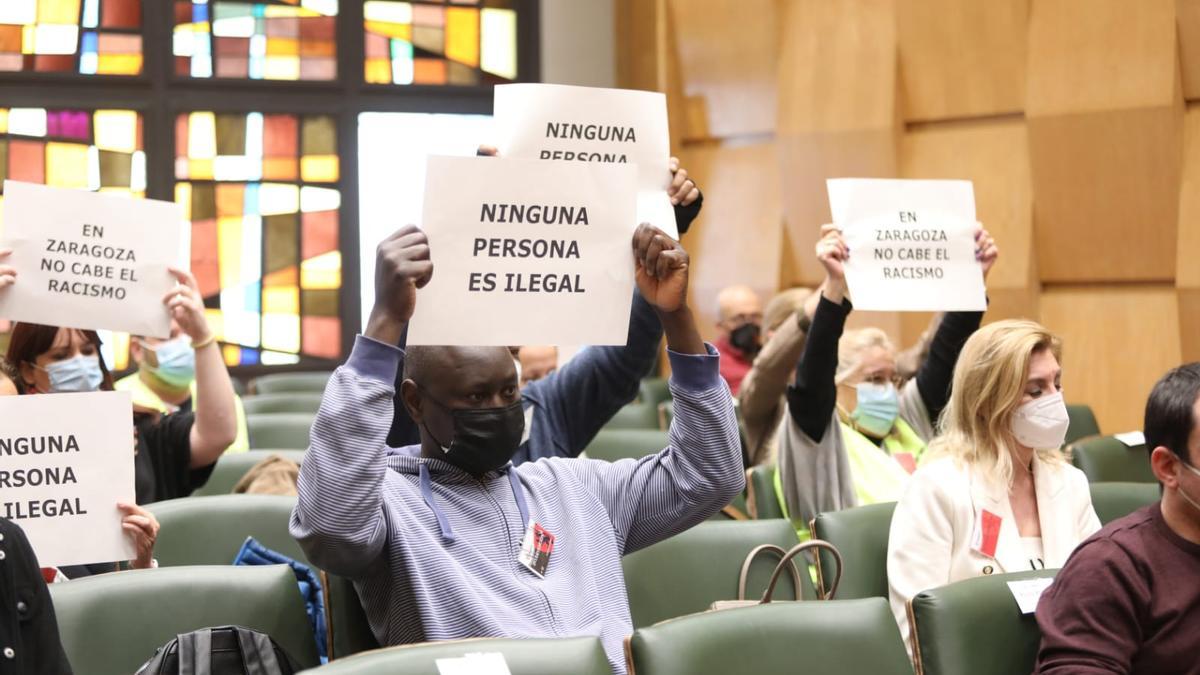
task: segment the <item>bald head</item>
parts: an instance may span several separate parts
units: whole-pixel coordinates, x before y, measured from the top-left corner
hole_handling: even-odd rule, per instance
[[[718,326],[726,337],[733,331],[746,324],[754,324],[761,325],[763,310],[761,300],[755,291],[748,286],[739,285],[726,288],[720,291],[717,297],[718,305]]]
[[[486,382],[504,383],[508,380],[516,381],[516,371],[510,351],[504,347],[415,346],[407,348],[404,369],[404,378],[429,391],[450,397]]]

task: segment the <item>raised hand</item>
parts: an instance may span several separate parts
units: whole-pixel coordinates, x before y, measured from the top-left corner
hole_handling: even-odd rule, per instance
[[[207,341],[211,334],[205,315],[203,303],[196,279],[190,272],[171,267],[167,269],[179,284],[164,296],[163,301],[172,317],[195,344]]]
[[[669,161],[669,165],[672,176],[672,181],[667,191],[672,205],[688,206],[699,198],[700,193],[694,182],[689,176],[687,170],[680,167],[680,160],[672,156]]]
[[[136,569],[145,569],[153,567],[153,550],[160,527],[154,515],[145,509],[135,504],[122,502],[117,505],[120,511],[124,514],[122,520],[122,528],[125,533],[132,538],[135,544],[136,554],[131,566]]]
[[[16,282],[16,270],[8,264],[0,264],[0,289],[10,286]],[[0,262],[6,262],[12,251],[11,249],[0,249]]]
[[[415,309],[417,291],[429,282],[433,273],[433,264],[430,257],[430,248],[426,234],[414,225],[406,225],[395,232],[378,245],[376,255],[375,288],[375,302],[368,325],[366,334],[389,344],[395,344]]]
[[[635,279],[642,296],[661,313],[672,313],[686,306],[689,264],[689,256],[680,244],[658,229],[644,223],[637,228],[632,241],[635,264]]]
[[[986,279],[990,271],[999,257],[999,250],[989,232],[980,225],[975,232],[976,254],[976,258],[981,264],[984,278]]]

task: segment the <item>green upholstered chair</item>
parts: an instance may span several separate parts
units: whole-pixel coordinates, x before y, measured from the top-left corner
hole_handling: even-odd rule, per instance
[[[890,502],[852,508],[834,512],[822,513],[812,520],[811,529],[814,537],[828,541],[834,545],[843,556],[844,568],[837,595],[837,599],[847,599],[889,596],[887,573],[887,552],[891,520],[896,503]],[[822,585],[826,588],[831,581],[823,578],[823,573],[835,564],[829,554],[822,552],[818,569]]]
[[[307,561],[296,540],[288,533],[288,522],[297,498],[286,496],[240,494],[184,498],[154,503],[146,506],[159,521],[161,527],[154,553],[160,566],[207,565],[230,565],[247,537],[252,536],[264,546],[301,562]]]
[[[1007,583],[1014,580],[1053,577],[1058,570],[1039,571],[977,577],[920,593],[910,601],[909,616],[914,632],[914,658],[919,661],[917,672],[924,675],[1013,675],[1019,673],[1030,673],[1033,669],[1041,637],[1034,615],[1022,615]]]
[[[1106,524],[1130,514],[1140,508],[1159,500],[1161,496],[1159,483],[1104,482],[1106,483],[1091,483],[1090,488],[1093,507],[1102,524]]]
[[[130,675],[155,654],[155,650],[180,634],[207,627],[240,625],[269,634],[304,668],[318,665],[316,643],[293,572],[286,566],[239,567],[229,566],[200,566],[138,570],[94,576],[50,586],[63,646],[75,672],[91,675]]]
[[[1158,482],[1150,468],[1149,456],[1144,445],[1127,446],[1112,436],[1096,436],[1078,441],[1069,445],[1067,451],[1071,455],[1073,464],[1086,474],[1090,482],[1131,482],[1154,483]]]
[[[1070,444],[1078,440],[1100,434],[1098,423],[1090,406],[1085,404],[1073,404],[1067,406],[1069,425],[1065,442]]]
[[[660,451],[668,445],[668,432],[652,428],[635,429],[631,428],[620,429],[606,428],[598,432],[586,449],[588,458],[612,461],[629,458],[637,459]]]
[[[668,401],[672,398],[669,388],[667,379],[663,378],[645,378],[640,383],[638,401],[642,403],[650,403],[657,407],[661,403]]]
[[[557,675],[567,673],[574,675],[610,675],[613,671],[599,640],[595,636],[551,639],[479,639],[437,642],[400,646],[363,653],[350,658],[335,661],[325,666],[305,672],[312,675],[438,675],[437,660],[459,658],[472,653],[501,653],[512,675]]]
[[[911,675],[912,671],[898,630],[886,600],[878,598],[841,601],[789,603],[785,602],[693,615],[636,630],[627,643],[631,675],[723,675],[731,673],[803,673],[807,675],[842,675],[847,673],[879,675]]]
[[[324,588],[326,605],[326,624],[330,658],[336,659],[379,648],[352,582],[347,578],[322,572],[321,579]]]
[[[274,454],[296,462],[301,462],[305,451],[301,450],[255,450],[255,451],[223,455],[217,462],[207,482],[191,494],[195,497],[199,496],[230,495],[238,481],[254,466]]]
[[[313,416],[318,410],[323,396],[322,392],[282,392],[284,393],[264,394],[243,398],[243,406],[246,414],[281,413],[305,413]]]
[[[604,426],[604,430],[640,429],[659,430],[659,423],[658,404],[646,402],[637,402],[624,405]]]
[[[313,372],[299,372],[277,373],[258,377],[250,381],[249,388],[254,394],[271,394],[287,392],[323,392],[328,381],[332,374],[332,371],[315,371]]]
[[[788,521],[709,521],[646,549],[627,555],[622,562],[634,627],[648,626],[663,620],[707,610],[714,601],[736,599],[740,569],[747,555],[760,544],[774,544],[786,550],[798,543],[795,532]],[[761,597],[778,557],[763,555],[757,558],[748,577],[748,598]],[[785,600],[796,597],[790,575],[783,575],[777,585],[776,599]],[[801,573],[802,597],[816,598],[809,575]]]
[[[246,418],[250,449],[262,448],[304,450],[309,447],[309,435],[314,418],[312,413],[265,413],[261,414],[247,414]]]
[[[747,488],[746,502],[749,510],[748,515],[755,519],[778,519],[784,517],[774,486],[775,473],[777,469],[775,465],[760,465],[748,469],[746,482]]]

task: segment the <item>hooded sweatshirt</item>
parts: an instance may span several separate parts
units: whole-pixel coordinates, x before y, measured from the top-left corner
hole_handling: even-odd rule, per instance
[[[412,456],[411,449],[389,449],[385,442],[391,420],[394,376],[404,354],[397,348],[360,336],[347,363],[333,374],[313,426],[310,447],[300,472],[298,501],[289,526],[310,560],[326,571],[353,579],[375,637],[384,645],[480,637],[529,638],[533,637],[599,636],[615,673],[624,673],[623,639],[633,631],[620,557],[684,531],[717,512],[745,487],[731,394],[718,373],[719,357],[711,346],[708,355],[670,354],[675,413],[667,447],[654,456],[610,463],[596,460],[548,458],[487,473],[477,479],[445,461]],[[517,562],[528,521],[536,522],[556,537],[544,579]]]

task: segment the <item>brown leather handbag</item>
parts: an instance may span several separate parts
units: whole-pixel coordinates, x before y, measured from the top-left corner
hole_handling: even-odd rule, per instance
[[[795,601],[800,601],[801,573],[794,561],[795,557],[810,550],[817,549],[825,549],[831,554],[836,562],[836,574],[828,595],[818,598],[822,600],[832,600],[835,596],[842,574],[842,557],[837,548],[830,543],[819,539],[813,539],[796,545],[785,553],[781,547],[771,544],[760,545],[751,551],[744,562],[739,577],[738,600],[713,602],[711,611],[716,611],[772,603],[776,584],[786,567],[791,575],[796,593]],[[746,600],[746,586],[750,567],[757,556],[765,552],[777,553],[781,558],[770,579],[764,594],[760,600]]]

